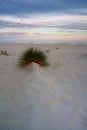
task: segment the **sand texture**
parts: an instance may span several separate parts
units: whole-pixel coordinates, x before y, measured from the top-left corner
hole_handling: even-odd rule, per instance
[[[10,54],[9,56],[1,55],[0,56],[0,130],[87,130],[87,45],[83,45],[53,44],[52,45],[46,44],[41,44],[43,45],[37,44],[0,44],[0,50],[7,50]],[[17,65],[17,63],[18,59],[22,52],[24,50],[31,47],[33,47],[38,48],[46,52],[50,66],[46,67],[47,68],[42,68],[38,65],[34,63],[31,64],[31,65],[24,69],[19,69]],[[45,51],[50,50],[47,52]]]

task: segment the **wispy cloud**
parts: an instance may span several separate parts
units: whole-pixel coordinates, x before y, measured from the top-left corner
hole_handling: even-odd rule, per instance
[[[21,32],[0,32],[0,36],[23,36],[27,35],[27,33]]]
[[[54,15],[56,16],[52,15],[48,16],[49,15],[45,15],[43,16],[39,16],[35,17],[37,16],[34,17],[34,16],[31,18],[21,18],[6,16],[7,17],[1,16],[0,19],[0,27],[3,28],[9,27],[9,28],[13,27],[11,28],[22,28],[20,27],[25,28],[57,28],[70,29],[85,30],[87,30],[87,18],[86,16],[70,15],[71,16],[67,15],[58,16]]]

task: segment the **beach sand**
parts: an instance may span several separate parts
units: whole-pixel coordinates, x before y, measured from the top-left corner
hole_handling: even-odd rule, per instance
[[[87,130],[87,45],[61,44],[0,44],[0,50],[6,50],[11,54],[8,56],[1,55],[0,58],[0,130]],[[29,48],[32,47],[38,48],[44,51],[48,57],[48,60],[50,64],[51,65],[45,68],[41,68],[38,64],[33,63],[31,65],[24,69],[20,69],[17,64],[18,62],[19,57],[25,49]],[[49,50],[49,52],[45,51]]]

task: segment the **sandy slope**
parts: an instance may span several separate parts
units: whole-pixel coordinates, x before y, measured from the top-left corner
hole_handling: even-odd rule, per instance
[[[18,44],[3,44],[5,45],[0,45],[0,49],[7,50],[11,53],[11,56],[0,56],[0,130],[87,130],[87,45],[56,45],[58,44],[50,45],[46,45]],[[34,46],[41,49],[45,51],[50,49],[50,51],[51,52],[47,53],[50,64],[51,65],[47,68],[42,68],[36,64],[32,63],[27,69],[21,70],[17,67],[17,61],[19,56],[23,50],[32,46]],[[60,49],[56,49],[57,46]]]

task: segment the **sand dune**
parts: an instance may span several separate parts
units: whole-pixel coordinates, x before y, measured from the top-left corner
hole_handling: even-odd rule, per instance
[[[15,44],[11,45],[7,44],[9,45],[0,46],[0,49],[4,49],[8,50],[11,54],[11,56],[0,56],[0,130],[87,130],[87,46],[85,45],[59,45],[55,44],[51,45],[32,45],[34,46],[41,49],[45,51],[48,49],[51,51],[47,53],[48,59],[50,63],[50,66],[46,68],[42,68],[38,65],[34,63],[33,63],[28,67],[27,68],[22,70],[17,67],[17,61],[19,56],[23,50],[27,48],[33,46],[30,44],[21,44],[23,45]],[[60,48],[57,51],[56,47]]]

